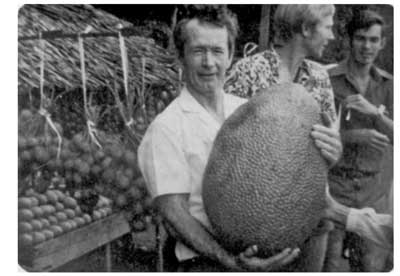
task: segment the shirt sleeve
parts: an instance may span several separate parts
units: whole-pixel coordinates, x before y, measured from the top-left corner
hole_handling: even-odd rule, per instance
[[[143,138],[138,150],[138,158],[139,166],[146,183],[149,192],[152,198],[165,194],[171,194],[190,193],[190,176],[187,162],[177,134],[160,124],[152,124]]]
[[[321,85],[321,111],[323,112],[327,112],[333,122],[337,119],[337,115],[335,107],[334,96],[334,94],[330,79],[328,74],[324,69],[324,73],[321,75],[323,76],[321,80],[320,87]]]
[[[243,98],[252,98],[260,89],[264,89],[268,87],[273,83],[275,83],[276,74],[275,70],[279,67],[276,65],[277,61],[271,57],[269,57],[267,52],[263,52],[243,58],[236,62],[232,67],[227,76],[224,88],[226,92]]]
[[[393,120],[393,86],[393,82],[394,81],[390,80],[387,85],[388,92],[385,105],[386,107],[389,118],[391,118]]]
[[[246,64],[248,63],[246,58],[244,58],[235,63],[229,71],[225,82],[224,89],[226,93],[230,94],[244,98],[248,98],[252,95],[250,83],[252,82],[252,78],[250,72],[250,64]]]
[[[307,77],[303,80],[300,79],[300,83],[308,90],[317,102],[319,104],[321,112],[326,112],[332,121],[336,121],[337,117],[334,100],[334,94],[329,75],[325,68],[321,65],[319,63],[308,60],[306,60],[305,63],[308,67],[308,73]]]
[[[335,98],[333,92],[332,84],[327,71],[323,67],[318,66],[313,73],[315,80],[306,85],[306,86],[310,85],[314,85],[316,87],[309,89],[316,92],[314,96],[320,106],[322,112],[327,112],[332,121],[336,121],[337,117],[335,106]]]
[[[346,229],[357,234],[366,239],[370,240],[383,247],[389,249],[393,248],[393,216],[386,214],[377,214],[374,210],[370,208],[358,209],[351,208],[346,224]]]

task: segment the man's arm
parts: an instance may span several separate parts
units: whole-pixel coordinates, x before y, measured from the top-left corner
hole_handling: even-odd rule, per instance
[[[370,240],[383,247],[390,249],[393,247],[393,216],[386,214],[376,214],[374,210],[370,208],[357,209],[348,207],[339,203],[330,196],[328,188],[327,189],[326,197],[327,201],[327,207],[324,214],[325,218],[333,220],[338,225],[344,228],[348,231],[355,233],[366,239]]]
[[[381,133],[374,129],[352,129],[350,130],[342,130],[341,133],[343,144],[356,144],[365,145],[369,146],[378,152],[382,153],[385,149],[391,142],[389,138],[384,134]]]
[[[228,268],[234,270],[239,270],[239,269],[234,256],[225,251],[215,240],[209,232],[189,213],[188,200],[188,194],[167,194],[155,198],[154,203],[158,211],[166,222],[174,231],[177,235],[177,238],[187,246],[198,253],[211,259],[216,260]]]
[[[379,112],[375,115],[375,124],[377,129],[384,134],[390,139],[391,144],[393,144],[393,120],[388,117],[385,113],[381,112],[377,111]]]
[[[374,119],[375,125],[378,130],[383,134],[387,136],[393,144],[393,120],[385,114],[383,109],[372,104],[361,95],[357,94],[358,95],[354,95],[348,96],[345,100],[346,108],[356,110]]]
[[[377,214],[373,209],[369,208],[359,209],[351,208],[346,222],[346,230],[356,233],[362,237],[368,239],[385,248],[389,249],[393,248],[393,217],[388,214]]]
[[[192,249],[201,255],[217,261],[232,271],[268,271],[275,270],[293,261],[299,255],[299,249],[286,249],[276,255],[266,259],[261,259],[255,256],[258,250],[256,246],[252,246],[237,256],[231,254],[224,250],[209,232],[189,213],[187,204],[188,194],[170,194],[157,197],[154,202],[158,210],[170,228],[171,227],[179,240]]]

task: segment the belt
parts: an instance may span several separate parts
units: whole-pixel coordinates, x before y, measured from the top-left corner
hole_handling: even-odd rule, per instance
[[[377,171],[366,171],[350,169],[341,168],[339,169],[333,169],[328,173],[335,176],[339,176],[339,177],[348,179],[353,180],[364,178],[367,178],[374,177],[381,172]]]

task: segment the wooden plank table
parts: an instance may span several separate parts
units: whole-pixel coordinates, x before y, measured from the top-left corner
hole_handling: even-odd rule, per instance
[[[106,245],[106,267],[107,271],[111,271],[111,251],[110,242],[130,232],[130,228],[128,223],[122,213],[116,213],[109,216],[77,229],[59,236],[55,238],[29,248],[19,248],[19,265],[28,271],[50,271],[91,251],[102,246]]]

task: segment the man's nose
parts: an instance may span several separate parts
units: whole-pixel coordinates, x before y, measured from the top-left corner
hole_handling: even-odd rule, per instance
[[[366,39],[363,44],[363,47],[367,49],[369,49],[371,46],[371,41],[367,39]]]
[[[335,37],[333,31],[331,31],[330,30],[329,37],[328,36],[329,40],[333,40]]]
[[[211,67],[213,65],[214,59],[212,54],[211,51],[205,51],[203,54],[202,62],[202,66],[207,67]]]

